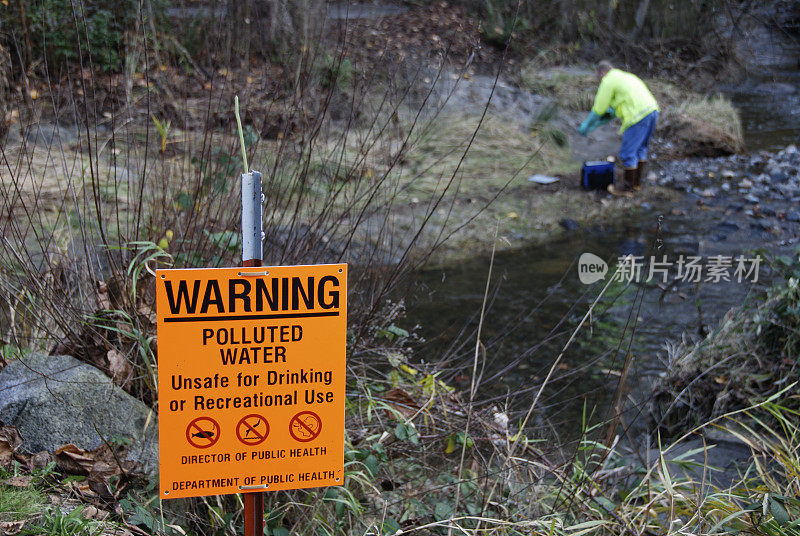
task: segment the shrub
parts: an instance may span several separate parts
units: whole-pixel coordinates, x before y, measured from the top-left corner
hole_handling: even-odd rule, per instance
[[[44,57],[50,69],[78,61],[91,62],[95,67],[107,72],[117,72],[122,68],[127,48],[133,40],[132,33],[139,29],[147,18],[163,11],[165,0],[145,1],[145,10],[140,10],[138,0],[88,0],[84,1],[64,0],[33,0],[24,3],[24,14],[17,10],[6,9],[1,24],[22,29],[22,44],[33,57]],[[146,23],[145,28],[149,30],[154,27]]]

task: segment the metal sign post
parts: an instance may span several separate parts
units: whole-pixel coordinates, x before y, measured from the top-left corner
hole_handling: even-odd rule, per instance
[[[261,173],[257,171],[241,174],[241,192],[242,212],[241,216],[242,226],[242,267],[262,266],[262,251],[262,195]]]
[[[261,173],[248,171],[242,175],[242,260],[239,268],[163,269],[156,272],[159,402],[159,495],[165,499],[243,493],[245,536],[262,536],[264,528],[264,492],[344,485],[344,472],[347,288],[347,264],[263,267]]]
[[[257,171],[251,171],[241,175],[242,231],[242,267],[257,267],[262,265],[263,258],[262,245],[262,192],[261,173]],[[262,536],[264,525],[264,512],[263,508],[264,500],[264,491],[243,493],[244,513],[244,536]]]

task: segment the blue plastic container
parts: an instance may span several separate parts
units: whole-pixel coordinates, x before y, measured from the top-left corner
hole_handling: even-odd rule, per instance
[[[581,186],[587,190],[605,190],[609,185],[614,183],[614,163],[606,161],[588,161],[583,164],[581,175]]]

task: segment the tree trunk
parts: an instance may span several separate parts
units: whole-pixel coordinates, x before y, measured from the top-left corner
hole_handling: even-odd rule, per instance
[[[636,38],[640,36],[645,22],[647,18],[648,11],[650,6],[650,0],[641,0],[635,16],[635,25],[631,33],[631,38]]]

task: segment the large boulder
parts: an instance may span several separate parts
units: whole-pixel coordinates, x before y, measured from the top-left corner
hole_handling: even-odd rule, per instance
[[[23,438],[23,448],[32,452],[53,451],[69,442],[84,450],[92,450],[102,445],[104,441],[130,441],[129,458],[142,463],[145,473],[152,476],[157,472],[158,456],[157,416],[149,407],[122,390],[99,370],[72,357],[31,354],[10,364],[0,371],[0,420],[18,428]]]

